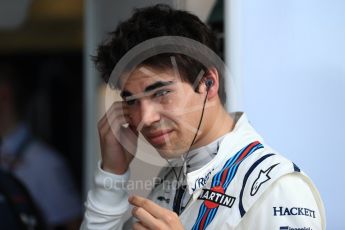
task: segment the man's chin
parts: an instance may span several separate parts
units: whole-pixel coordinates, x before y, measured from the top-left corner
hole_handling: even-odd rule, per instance
[[[174,140],[172,139],[171,138],[169,142],[154,143],[148,138],[147,138],[144,136],[150,145],[154,148],[155,148],[162,158],[168,159],[172,159],[180,157],[181,155],[187,151],[187,149],[182,149],[179,145],[175,144],[174,145]]]
[[[184,151],[180,149],[164,148],[164,147],[162,148],[156,148],[157,152],[159,153],[162,158],[169,159],[179,158],[185,151]]]

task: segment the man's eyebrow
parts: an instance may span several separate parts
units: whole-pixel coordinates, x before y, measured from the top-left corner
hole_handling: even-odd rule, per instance
[[[147,93],[156,89],[162,87],[176,83],[173,81],[158,81],[150,85],[145,88],[143,93],[141,93],[134,95],[130,92],[126,90],[122,91],[121,93],[121,97],[126,100],[128,101],[129,100],[136,99],[147,95]]]
[[[158,81],[148,86],[144,89],[144,92],[148,92],[154,90],[154,89],[162,87],[173,84],[175,82],[171,81]]]
[[[123,98],[127,97],[132,96],[132,93],[126,90],[125,90],[121,92],[120,96]]]

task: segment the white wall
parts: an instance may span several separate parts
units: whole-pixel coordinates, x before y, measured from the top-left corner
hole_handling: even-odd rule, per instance
[[[327,229],[345,229],[343,214],[345,181],[343,173],[345,158],[345,151],[341,144],[344,140],[345,121],[345,0],[263,0],[259,1],[241,0],[230,0],[227,11],[235,15],[227,15],[227,19],[233,19],[227,24],[235,26],[227,29],[238,34],[227,36],[229,47],[230,66],[234,71],[235,76],[241,86],[240,105],[248,114],[249,118],[268,143],[293,161],[312,178],[319,189],[325,203],[327,215]]]

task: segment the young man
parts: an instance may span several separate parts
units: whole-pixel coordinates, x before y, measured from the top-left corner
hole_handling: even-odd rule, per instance
[[[200,61],[198,55],[189,55],[168,51],[153,55],[149,55],[136,65],[132,65],[119,74],[117,66],[127,59],[129,52],[148,40],[152,47],[162,44],[149,39],[161,38],[174,39],[178,36],[188,38],[209,48],[209,54],[217,52],[215,38],[211,31],[195,16],[183,11],[174,10],[164,5],[138,9],[130,19],[120,24],[112,35],[111,40],[100,46],[95,60],[106,82],[120,89],[123,102],[114,102],[110,108],[98,124],[101,147],[102,159],[95,177],[95,188],[89,192],[82,229],[238,229],[325,229],[325,216],[322,201],[316,189],[309,178],[294,164],[280,155],[268,146],[249,124],[245,114],[241,113],[228,114],[224,107],[225,99],[223,73],[216,65],[207,65]],[[135,151],[139,132],[155,148],[163,158],[170,160],[175,159],[170,167],[164,168],[159,175],[161,181],[155,186],[148,199],[137,196],[128,197],[125,189],[105,187],[104,180],[110,180],[115,184],[128,180],[129,174],[128,170]],[[129,208],[129,203],[133,205],[132,218],[124,224],[123,215]],[[112,79],[114,73],[120,75],[116,80]]]

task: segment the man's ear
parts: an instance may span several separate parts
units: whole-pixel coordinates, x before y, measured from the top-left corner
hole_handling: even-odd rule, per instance
[[[203,78],[199,87],[199,92],[205,95],[208,90],[208,98],[209,100],[214,98],[218,96],[219,84],[219,77],[217,69],[214,67],[212,67],[208,69]]]

